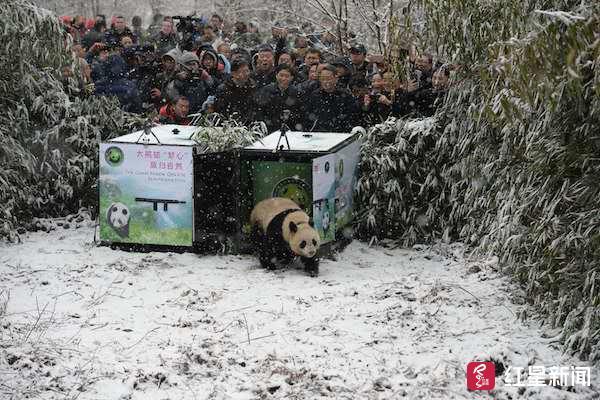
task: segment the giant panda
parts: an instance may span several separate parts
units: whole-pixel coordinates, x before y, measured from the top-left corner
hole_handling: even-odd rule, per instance
[[[299,256],[307,272],[312,276],[318,276],[319,259],[317,255],[320,244],[320,238],[318,233],[312,226],[308,215],[293,201],[286,198],[274,197],[259,202],[251,212],[250,221],[252,228],[252,241],[262,266],[271,270],[276,268],[276,263],[287,264],[291,263],[295,257]]]
[[[327,204],[327,202],[325,202],[323,212],[322,210],[321,218],[323,230],[324,231],[326,235],[328,231],[330,226],[330,217],[329,208]]]
[[[125,204],[119,202],[115,202],[108,207],[106,216],[108,224],[112,227],[119,236],[126,239],[129,235],[129,225],[130,215],[129,210]]]

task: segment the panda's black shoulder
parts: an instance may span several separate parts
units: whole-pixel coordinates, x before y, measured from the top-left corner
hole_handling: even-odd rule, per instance
[[[280,212],[272,218],[266,230],[265,235],[271,240],[284,242],[283,233],[283,224],[285,219],[289,213],[285,212]]]

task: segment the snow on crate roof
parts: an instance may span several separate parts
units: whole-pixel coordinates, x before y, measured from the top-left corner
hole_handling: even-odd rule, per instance
[[[152,144],[174,145],[191,146],[199,144],[190,138],[198,127],[194,126],[170,125],[160,125],[150,127],[152,134],[145,135],[143,130],[138,131],[109,140],[113,142],[129,143]],[[173,131],[177,129],[177,133]]]
[[[322,132],[307,132],[291,131],[286,133],[290,146],[291,150],[296,151],[328,151],[353,136],[352,134],[344,133]],[[258,150],[274,150],[278,141],[287,151],[287,144],[284,138],[280,140],[280,131],[276,131],[250,146],[246,147],[247,149]]]

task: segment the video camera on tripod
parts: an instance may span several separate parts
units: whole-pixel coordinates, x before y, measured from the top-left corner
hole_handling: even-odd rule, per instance
[[[196,17],[197,16],[193,15],[188,16],[172,16],[173,21],[178,21],[176,24],[176,29],[179,34],[181,34],[181,39],[179,45],[182,50],[191,51],[193,47],[194,37],[195,34],[201,34],[197,28],[201,27],[207,23],[206,19],[202,17]]]

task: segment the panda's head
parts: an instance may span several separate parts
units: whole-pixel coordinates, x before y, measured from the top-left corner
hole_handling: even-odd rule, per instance
[[[329,229],[330,221],[330,216],[328,207],[325,207],[322,213],[321,218],[322,226],[324,231],[326,231]]]
[[[288,243],[293,253],[300,256],[310,258],[314,257],[316,255],[320,245],[320,238],[318,232],[310,225],[306,223],[297,224],[291,220],[287,221],[289,228],[290,234]]]
[[[130,217],[130,213],[128,207],[122,203],[117,202],[110,205],[107,211],[107,220],[108,224],[112,227],[118,232],[122,231],[128,227]]]

